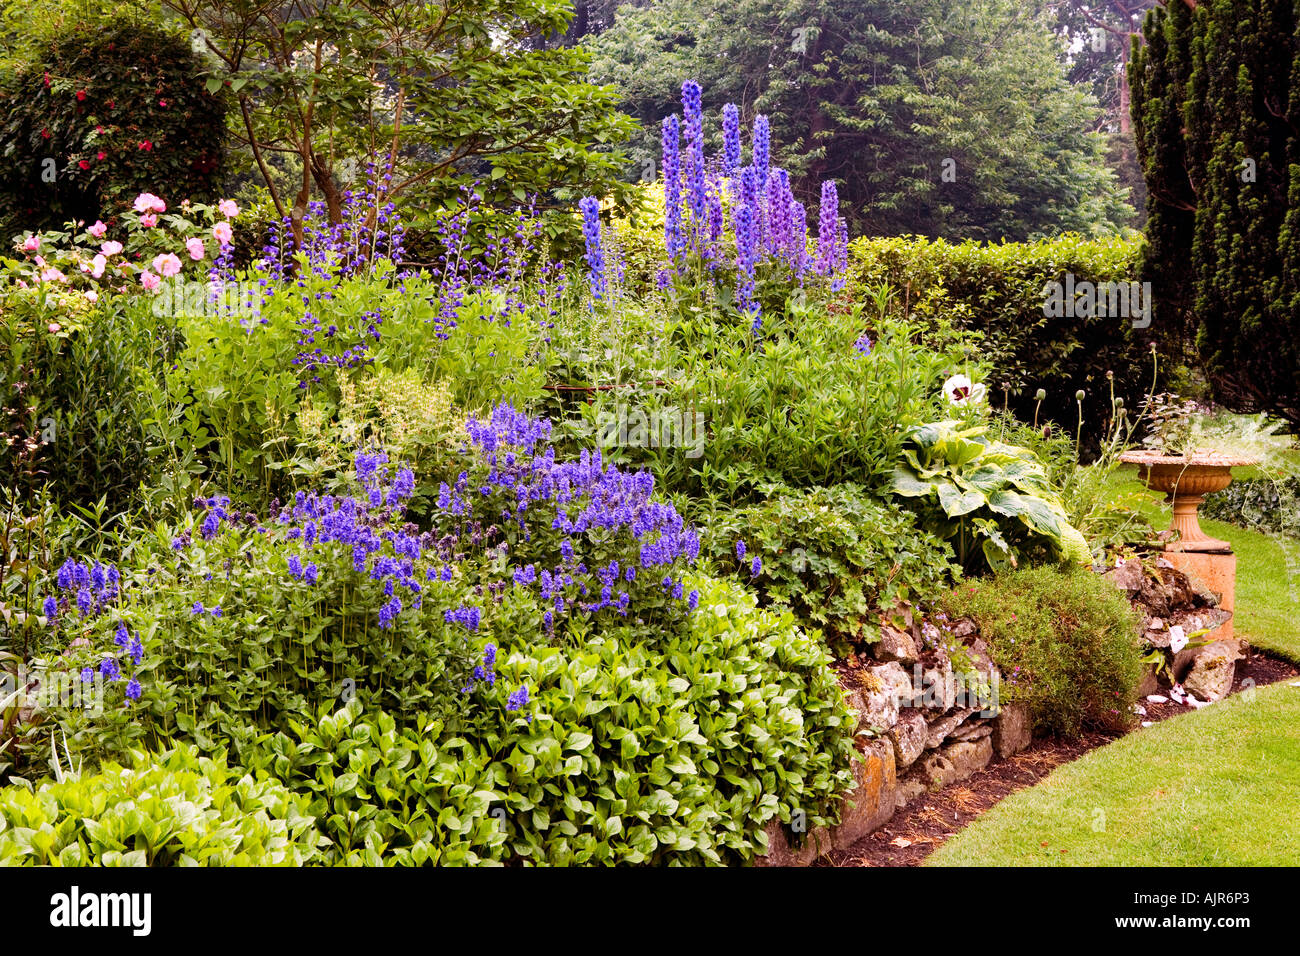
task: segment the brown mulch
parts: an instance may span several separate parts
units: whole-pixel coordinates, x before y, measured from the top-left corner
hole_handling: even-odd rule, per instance
[[[937,792],[923,795],[894,815],[891,821],[845,850],[833,852],[817,862],[815,866],[867,867],[916,866],[944,842],[1006,796],[1037,783],[1055,768],[1116,739],[1120,734],[1088,733],[1076,740],[1036,739],[1027,750],[1006,759],[998,759],[968,779]],[[1256,651],[1239,664],[1233,693],[1300,676],[1300,672],[1292,664]],[[1142,699],[1146,714],[1141,721],[1159,722],[1192,709],[1170,701],[1157,705]]]

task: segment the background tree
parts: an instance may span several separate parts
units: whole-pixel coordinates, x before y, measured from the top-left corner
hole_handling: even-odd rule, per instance
[[[1136,213],[1134,224],[1140,226],[1145,220],[1145,185],[1137,153],[1131,117],[1131,96],[1128,79],[1128,68],[1133,37],[1139,35],[1145,14],[1159,4],[1159,0],[1049,0],[1063,44],[1062,51],[1069,81],[1092,90],[1100,108],[1096,130],[1107,140],[1106,157],[1121,186],[1128,189]]]
[[[481,180],[489,202],[516,203],[536,192],[546,202],[565,203],[578,194],[618,191],[616,148],[632,126],[614,107],[613,92],[586,82],[587,55],[576,48],[545,48],[537,40],[566,31],[573,10],[562,0],[296,0],[161,0],[161,6],[193,31],[194,41],[216,61],[236,102],[232,134],[248,149],[280,217],[291,218],[298,233],[309,202],[318,195],[325,203],[332,222],[341,218],[341,189],[369,155],[394,168],[385,192],[391,198],[407,194],[408,207],[442,203],[467,181]],[[272,170],[276,155],[290,157],[298,179],[284,195]]]
[[[1195,347],[1216,399],[1236,410],[1273,412],[1300,423],[1300,24],[1294,4],[1280,0],[1202,0],[1194,6],[1176,1],[1149,14],[1130,71],[1138,146],[1148,186],[1148,249],[1143,270],[1153,285],[1156,327],[1167,336],[1195,333]]]
[[[633,148],[637,167],[645,171],[655,156],[659,118],[675,110],[682,80],[692,76],[702,83],[714,130],[721,105],[736,101],[748,118],[759,111],[771,117],[776,162],[792,171],[805,202],[822,179],[838,179],[857,232],[1019,240],[1069,229],[1095,235],[1113,232],[1132,215],[1104,160],[1095,99],[1066,80],[1047,7],[1024,8],[1017,0],[976,0],[955,6],[945,0],[868,0],[847,4],[816,0],[659,0],[645,9],[620,9],[614,27],[587,41],[596,54],[591,77],[615,84],[646,129]]]

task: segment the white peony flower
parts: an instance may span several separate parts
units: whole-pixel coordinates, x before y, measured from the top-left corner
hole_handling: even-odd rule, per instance
[[[951,377],[944,383],[943,390],[950,403],[958,406],[982,401],[986,393],[986,388],[983,384],[973,383],[967,376],[959,374]]]

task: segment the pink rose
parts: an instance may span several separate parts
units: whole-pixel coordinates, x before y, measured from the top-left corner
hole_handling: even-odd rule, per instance
[[[87,228],[87,232],[92,236],[96,238],[100,238],[107,232],[107,227],[102,221],[98,221],[93,225]]]
[[[41,275],[42,281],[51,282],[67,282],[67,277],[61,271],[53,267],[44,270]]]
[[[156,226],[158,221],[157,216],[152,213],[148,213],[141,216],[140,221],[141,225],[146,228],[152,228]]]
[[[135,212],[139,213],[152,212],[161,213],[166,211],[166,203],[158,197],[150,193],[141,193],[135,200],[133,206]]]
[[[201,238],[193,237],[186,241],[186,248],[192,260],[199,261],[203,259],[205,255],[205,247]]]
[[[85,293],[85,297],[89,302],[93,303],[97,302],[98,298],[98,294],[93,290],[87,290]]]
[[[173,253],[167,253],[156,256],[152,262],[152,267],[164,277],[169,278],[178,274],[182,268],[182,264],[179,258]]]
[[[24,241],[22,245],[23,250],[28,251],[34,251],[40,247],[40,240],[37,235],[33,234]]]
[[[58,333],[61,329],[61,325],[56,322],[51,322],[47,327],[49,332],[53,334]]]
[[[220,244],[225,245],[229,244],[232,240],[233,232],[232,228],[228,222],[219,222],[213,226],[212,232],[214,237]]]
[[[116,255],[122,251],[123,247],[121,243],[117,241],[107,241],[101,245],[101,251],[103,255],[108,256]]]
[[[157,290],[161,285],[161,279],[157,276],[147,271],[141,273],[140,280],[142,285],[146,290],[151,291]]]
[[[223,200],[218,203],[218,208],[221,214],[229,218],[234,218],[238,216],[239,212],[239,208],[234,200]]]
[[[97,254],[92,261],[91,273],[94,278],[98,279],[103,275],[107,262],[106,257],[102,254]]]

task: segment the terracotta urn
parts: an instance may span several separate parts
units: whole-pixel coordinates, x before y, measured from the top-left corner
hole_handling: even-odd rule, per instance
[[[1164,493],[1171,504],[1173,514],[1170,529],[1179,533],[1165,548],[1170,551],[1199,552],[1230,551],[1230,543],[1207,536],[1199,527],[1198,510],[1206,495],[1222,490],[1232,482],[1232,467],[1256,464],[1253,459],[1230,456],[1210,451],[1196,451],[1186,455],[1168,455],[1157,451],[1135,450],[1120,455],[1121,461],[1138,465],[1140,479],[1151,489]]]

